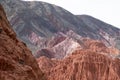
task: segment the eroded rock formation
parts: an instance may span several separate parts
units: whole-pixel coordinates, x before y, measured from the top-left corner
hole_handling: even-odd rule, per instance
[[[15,33],[12,29],[7,19],[4,11],[1,5],[0,6],[0,80],[44,80],[42,76],[43,76],[43,74],[39,68],[37,63],[33,56],[32,55],[31,51],[26,47],[26,44],[20,41],[16,38],[16,34]]]
[[[80,36],[72,31],[68,31],[66,34],[60,33],[57,34],[51,38],[44,40],[46,42],[42,42],[41,40],[39,41],[43,44],[41,45],[45,45],[44,47],[40,47],[38,51],[36,51],[38,52],[33,55],[37,58],[39,58],[41,56],[45,56],[49,58],[63,59],[64,57],[68,56],[73,52],[76,50],[81,49],[89,49],[93,51],[98,52],[108,53],[113,55],[117,55],[119,54],[119,50],[113,47],[108,47],[102,42],[98,40],[93,40],[89,38],[84,38]]]
[[[74,55],[69,57],[64,60],[63,60],[53,68],[53,66],[46,75],[48,76],[48,80],[55,80],[53,79],[58,80],[119,80],[120,78],[119,74],[120,64],[119,65],[120,60],[115,58],[116,59],[111,59],[110,57],[100,54],[90,51],[79,51],[74,53],[76,54]]]
[[[84,46],[80,45],[81,44],[77,42],[74,38],[70,37],[66,34],[59,32],[61,33],[58,33],[50,38],[45,40],[45,42],[41,42],[41,39],[39,42],[41,43],[37,43],[39,44],[42,43],[42,45],[46,45],[44,47],[40,47],[38,51],[35,53],[34,54],[35,57],[38,58],[41,56],[45,56],[49,58],[54,58],[61,59],[67,56],[76,50],[76,49],[81,48]]]
[[[58,60],[54,58],[50,59],[46,57],[41,57],[37,59],[39,66],[43,71],[47,77],[48,80],[120,80],[120,71],[119,73],[120,65],[120,61],[119,57],[116,56],[119,55],[120,51],[114,48],[109,48],[105,46],[102,42],[94,40],[88,39],[83,39],[83,41],[86,47],[83,48],[75,51],[70,55],[69,56],[64,58],[65,59]]]

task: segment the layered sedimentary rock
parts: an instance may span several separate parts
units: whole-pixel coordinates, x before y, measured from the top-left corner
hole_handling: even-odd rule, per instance
[[[82,46],[83,42],[82,44],[80,43],[78,43],[81,41],[80,39],[79,42],[75,41],[77,40],[74,38],[73,38],[67,34],[61,33],[62,32],[58,33],[50,38],[45,40],[44,41],[46,42],[41,42],[41,40],[37,43],[39,44],[43,43],[41,44],[46,46],[41,47],[43,46],[39,47],[39,50],[35,53],[34,54],[35,57],[38,58],[41,56],[45,56],[49,58],[54,58],[61,59],[67,56],[73,52],[78,49],[83,48],[83,44]],[[79,36],[78,37],[79,39]]]
[[[45,40],[45,42],[41,42],[43,46],[44,45],[46,46],[42,47],[39,47],[39,50],[33,55],[37,58],[39,58],[41,56],[45,56],[49,58],[63,59],[65,57],[69,55],[76,50],[81,49],[91,49],[93,51],[97,52],[101,52],[108,53],[113,55],[117,55],[119,54],[119,50],[113,47],[107,47],[105,44],[98,40],[93,40],[89,38],[84,38],[80,36],[74,32],[70,30],[70,32],[69,30],[66,34],[60,33],[57,34],[51,38]]]
[[[26,44],[20,41],[16,38],[16,34],[15,33],[12,29],[7,19],[4,11],[1,5],[0,6],[0,80],[44,80],[43,75],[43,74],[39,68],[37,63],[33,56],[32,55],[31,51],[26,47]]]
[[[99,41],[84,39],[86,46],[86,48],[74,51],[72,54],[65,58],[61,60],[58,60],[54,58],[52,59],[50,59],[46,57],[41,57],[37,59],[39,66],[43,71],[47,77],[48,80],[120,80],[120,71],[119,73],[120,65],[120,59],[116,56],[119,55],[119,50],[116,49],[116,50],[108,48],[102,43]],[[114,51],[111,51],[112,50]],[[117,55],[114,55],[115,54]]]
[[[38,49],[37,45],[35,43],[44,38],[48,38],[59,32],[65,33],[71,30],[77,34],[83,37],[88,37],[92,39],[95,39],[100,40],[106,44],[108,46],[118,46],[116,43],[116,39],[119,35],[120,37],[120,29],[116,28],[113,26],[99,20],[90,16],[86,15],[77,15],[77,16],[62,8],[54,5],[42,2],[36,2],[32,1],[32,2],[27,1],[15,0],[2,0],[1,2],[4,7],[7,14],[7,16],[13,28],[17,34],[18,37],[26,43],[33,52],[33,53],[37,51]],[[40,45],[39,43],[38,45]]]

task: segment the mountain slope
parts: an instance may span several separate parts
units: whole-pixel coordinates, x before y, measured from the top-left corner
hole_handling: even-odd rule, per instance
[[[36,51],[34,46],[37,46],[31,41],[36,41],[42,38],[48,38],[52,36],[56,33],[58,32],[62,32],[65,33],[71,30],[83,37],[88,37],[94,39],[100,40],[106,44],[108,46],[115,46],[115,40],[117,36],[120,36],[120,29],[116,28],[113,26],[105,23],[90,16],[84,15],[77,16],[60,7],[50,4],[42,2],[26,2],[18,0],[13,0],[7,1],[9,0],[5,0],[1,2],[4,7],[7,14],[7,16],[13,28],[17,34],[18,37],[22,40],[35,51]],[[34,32],[34,36],[33,34]],[[31,40],[32,39],[34,40]]]
[[[0,80],[43,80],[42,77],[43,79],[43,74],[39,68],[37,63],[35,59],[32,55],[32,53],[28,49],[25,44],[17,39],[16,36],[15,32],[13,31],[10,25],[10,24],[7,19],[4,11],[1,5],[0,6]]]

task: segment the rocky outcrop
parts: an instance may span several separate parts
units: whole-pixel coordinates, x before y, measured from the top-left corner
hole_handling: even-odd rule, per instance
[[[62,33],[59,33],[54,36],[52,36],[52,38],[47,39],[46,38],[45,43],[43,42],[41,42],[45,44],[41,44],[43,45],[47,45],[43,47],[39,47],[39,50],[35,53],[34,54],[35,57],[38,58],[41,56],[45,56],[49,58],[63,59],[64,58],[69,55],[73,52],[79,49],[89,49],[96,52],[101,52],[108,53],[113,55],[117,55],[119,54],[119,50],[113,47],[109,47],[109,49],[105,44],[98,40],[93,40],[89,38],[84,38],[80,36],[74,32],[70,30],[70,32],[69,30],[66,34]]]
[[[47,37],[44,41],[46,42],[42,42],[40,41],[42,40],[39,41],[38,46],[41,45],[41,42],[42,44],[42,45],[46,45],[42,47],[42,46],[38,48],[40,49],[35,53],[34,54],[35,57],[38,58],[41,56],[45,56],[49,58],[52,58],[61,59],[67,56],[73,52],[78,49],[83,48],[83,44],[82,46],[83,43],[78,43],[82,40],[76,41],[76,39],[72,37],[67,34],[65,34],[61,32],[56,34],[50,38],[47,39]],[[78,35],[77,37],[79,38]],[[74,37],[76,37],[75,35]]]
[[[35,59],[32,55],[31,51],[26,47],[26,44],[20,41],[16,38],[16,34],[15,33],[12,29],[7,19],[4,11],[1,5],[0,6],[0,80],[44,80],[43,74],[39,68],[37,63]]]
[[[25,1],[26,2],[19,0],[9,0],[11,1],[6,0],[2,0],[1,2],[4,7],[7,14],[7,16],[13,28],[17,34],[18,38],[19,38],[25,42],[33,52],[37,52],[36,51],[38,48],[35,43],[36,43],[40,42],[38,40],[42,38],[48,38],[59,32],[66,33],[71,30],[82,37],[88,37],[92,39],[99,40],[103,42],[108,46],[116,46],[116,37],[119,36],[120,36],[120,29],[116,28],[113,26],[103,22],[97,19],[87,15],[77,15],[77,16],[62,8],[54,5],[42,2],[37,2],[31,1],[33,2]]]
[[[42,56],[45,56],[49,58],[54,58],[61,59],[72,53],[74,51],[82,47],[79,45],[80,44],[71,39],[68,38],[63,41],[52,47],[44,48],[39,50],[35,53],[34,54],[35,57],[38,58]]]
[[[88,39],[84,38],[82,39],[84,40],[82,40],[84,44],[86,47],[87,48],[91,50],[96,52],[100,52],[112,54],[117,55],[119,54],[119,50],[113,47],[108,47],[103,43],[101,41]]]
[[[74,51],[72,54],[65,58],[60,60],[54,59],[56,58],[50,59],[46,57],[41,57],[37,59],[39,66],[43,71],[47,77],[48,80],[120,80],[120,71],[119,73],[120,66],[120,60],[116,55],[120,55],[119,54],[119,50],[112,51],[110,51],[115,49],[113,49],[107,48],[104,44],[99,41],[84,39],[86,46],[86,48]],[[117,54],[115,55],[113,54]]]

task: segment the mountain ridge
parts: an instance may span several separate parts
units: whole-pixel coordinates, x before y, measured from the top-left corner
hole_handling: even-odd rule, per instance
[[[83,37],[88,37],[92,39],[99,40],[103,42],[108,46],[114,46],[117,44],[115,40],[117,36],[120,36],[120,29],[117,28],[103,22],[90,16],[86,15],[77,16],[62,8],[54,5],[42,2],[26,2],[13,0],[9,1],[5,0],[3,2],[2,0],[2,5],[3,5],[5,9],[9,20],[14,30],[17,34],[18,38],[19,38],[26,43],[29,47],[33,49],[32,51],[36,51],[34,46],[38,46],[33,44],[37,42],[33,42],[32,41],[34,40],[30,40],[35,38],[35,40],[34,41],[37,39],[44,38],[49,38],[53,36],[55,34],[59,32],[65,33],[71,30]],[[30,36],[33,35],[32,37]],[[33,34],[34,32],[34,36]]]

